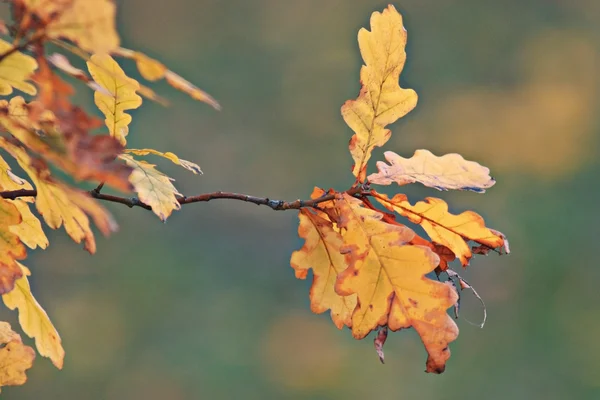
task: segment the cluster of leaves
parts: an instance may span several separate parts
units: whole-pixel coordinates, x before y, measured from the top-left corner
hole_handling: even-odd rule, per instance
[[[22,331],[34,339],[39,354],[50,358],[57,368],[62,368],[65,353],[58,333],[43,309],[33,296],[28,282],[29,270],[19,262],[27,257],[27,247],[45,249],[49,244],[39,219],[32,211],[33,207],[51,230],[63,227],[69,236],[92,254],[97,250],[90,224],[90,218],[105,236],[117,230],[117,225],[108,211],[97,202],[103,195],[99,190],[106,185],[123,192],[136,192],[139,200],[163,220],[180,207],[179,195],[170,178],[139,157],[152,154],[162,157],[196,174],[201,173],[200,167],[171,153],[148,149],[126,149],[131,117],[126,111],[141,107],[142,97],[162,103],[167,102],[152,90],[126,75],[112,56],[134,60],[142,77],[149,81],[164,79],[172,86],[218,109],[219,105],[213,98],[157,61],[139,52],[120,47],[120,39],[115,27],[116,6],[112,0],[15,0],[11,2],[12,23],[0,22],[0,34],[12,43],[0,38],[0,95],[8,97],[0,101],[0,230],[0,294],[8,309],[18,309]],[[25,380],[24,370],[31,366],[35,354],[6,323],[0,323],[0,340],[6,344],[0,351],[0,386],[22,384]],[[68,76],[93,89],[95,103],[105,118],[104,122],[71,103],[70,97],[74,92],[73,86],[64,80]],[[56,177],[56,169],[80,182],[93,182],[98,188],[87,192],[70,185]],[[14,174],[4,157],[12,158],[29,177],[32,183]],[[84,60],[88,71],[74,67],[67,57]],[[27,98],[14,94],[15,90],[23,93]],[[63,51],[51,53],[51,48]]]
[[[357,99],[346,101],[341,110],[344,120],[354,132],[348,147],[354,161],[352,172],[356,179],[355,184],[345,192],[315,188],[311,196],[318,204],[314,207],[300,209],[298,235],[305,240],[303,247],[292,254],[291,265],[300,279],[306,279],[309,268],[314,272],[310,294],[311,310],[316,313],[329,312],[337,328],[349,327],[357,340],[376,330],[375,347],[383,363],[383,346],[389,330],[395,331],[412,327],[417,331],[428,353],[426,372],[442,373],[450,355],[449,344],[458,337],[458,328],[447,310],[453,306],[458,317],[459,289],[471,288],[448,264],[457,259],[465,268],[474,254],[487,254],[490,250],[509,253],[508,242],[502,233],[486,227],[482,217],[470,211],[455,215],[449,212],[447,202],[431,196],[412,205],[405,194],[399,193],[391,198],[372,189],[371,185],[404,185],[417,182],[439,190],[467,190],[482,193],[494,184],[488,169],[457,154],[449,154],[439,157],[426,150],[417,150],[411,158],[404,158],[392,152],[385,152],[386,162],[377,162],[378,172],[367,176],[367,164],[375,147],[383,146],[390,138],[391,132],[387,127],[412,110],[418,101],[415,91],[399,87],[399,77],[406,59],[405,47],[407,38],[400,14],[391,5],[381,13],[375,11],[370,19],[371,31],[362,28],[357,36],[364,64],[360,72],[361,90]],[[405,222],[421,225],[430,240],[416,234]],[[434,272],[438,280],[427,277]]]

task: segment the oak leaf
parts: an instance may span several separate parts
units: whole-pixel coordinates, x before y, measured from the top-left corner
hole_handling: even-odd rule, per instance
[[[35,203],[38,211],[48,226],[53,229],[57,229],[64,225],[65,230],[75,242],[80,244],[83,239],[85,249],[91,253],[95,253],[96,247],[94,236],[91,230],[88,215],[92,217],[97,226],[103,234],[107,235],[117,230],[116,223],[108,212],[87,194],[64,184],[56,180],[52,177],[46,165],[41,161],[31,158],[25,150],[18,146],[13,145],[0,137],[0,147],[4,147],[17,161],[21,167],[31,178],[37,190],[37,195]]]
[[[313,269],[313,280],[310,290],[311,310],[315,313],[322,313],[329,310],[334,324],[340,329],[352,325],[352,315],[357,303],[356,295],[341,296],[335,292],[335,286],[337,275],[346,268],[345,259],[340,250],[343,244],[342,236],[334,225],[324,213],[307,209],[301,209],[299,215],[300,223],[298,229],[298,236],[306,241],[302,248],[292,253],[290,264],[295,271],[296,278],[305,279],[309,269]]]
[[[108,0],[17,0],[40,19],[45,25],[45,36],[55,39],[60,38],[67,39],[75,43],[84,50],[94,53],[108,52],[119,46],[120,40],[116,30],[115,21],[116,7],[114,1]]]
[[[95,90],[94,97],[95,103],[105,116],[105,122],[111,135],[118,139],[121,144],[125,145],[129,129],[128,126],[132,118],[124,111],[138,108],[142,103],[142,98],[136,92],[139,88],[139,83],[131,78],[127,77],[119,65],[107,54],[94,54],[87,63],[88,69],[94,80],[99,85],[105,90]]]
[[[394,211],[407,218],[412,222],[421,225],[433,242],[444,245],[454,253],[460,260],[463,266],[467,266],[472,255],[467,241],[472,241],[491,249],[502,247],[504,243],[503,238],[496,234],[490,229],[486,227],[483,218],[475,212],[466,211],[458,215],[450,214],[447,203],[440,199],[428,197],[423,201],[417,202],[413,207],[404,194],[398,194],[390,199],[385,195],[372,191],[373,196],[384,206],[388,209]]]
[[[359,31],[358,40],[361,54],[365,63],[360,70],[361,89],[357,100],[349,100],[342,106],[341,110],[344,120],[355,133],[350,141],[349,148],[355,164],[352,171],[359,181],[363,182],[366,177],[366,167],[372,151],[376,147],[380,147],[390,139],[391,131],[385,127],[393,123],[413,109],[417,103],[417,95],[414,90],[400,88],[398,81],[406,59],[405,47],[407,38],[401,16],[391,4],[382,13],[376,12],[371,15],[371,32],[363,28]]]
[[[181,206],[176,196],[182,196],[172,184],[173,179],[167,176],[155,169],[155,165],[135,159],[128,154],[124,154],[119,157],[134,169],[130,176],[130,180],[141,201],[151,207],[153,212],[164,222],[169,217],[173,210],[178,210]]]
[[[21,277],[22,273],[16,261],[26,258],[26,249],[16,234],[11,231],[11,226],[18,225],[21,221],[21,216],[16,206],[6,199],[0,199],[0,294],[4,294],[9,292],[14,288],[15,280]]]
[[[28,203],[21,199],[9,200],[17,209],[21,215],[21,222],[17,225],[10,226],[10,231],[19,237],[22,243],[28,247],[34,249],[39,246],[40,248],[45,249],[49,244],[48,238],[46,236],[39,220],[31,211]]]
[[[15,282],[15,288],[10,292],[2,296],[5,306],[12,310],[18,309],[19,313],[19,322],[23,331],[30,337],[34,338],[39,354],[50,359],[57,368],[62,369],[65,352],[62,346],[60,337],[45,311],[33,296],[27,276],[31,273],[23,264],[17,263],[23,272],[23,276]]]
[[[33,57],[24,54],[18,51],[14,51],[13,45],[1,39],[0,40],[0,55],[6,55],[0,59],[0,95],[8,95],[12,93],[14,88],[30,95],[35,95],[37,91],[35,86],[28,81],[38,66],[37,62]]]
[[[450,189],[457,190],[466,190],[481,193],[495,184],[495,180],[489,176],[489,169],[475,162],[465,160],[461,155],[453,153],[439,157],[426,150],[416,150],[411,158],[406,159],[389,150],[383,154],[390,165],[380,161],[376,163],[379,172],[368,176],[369,183],[388,185],[395,182],[399,185],[404,185],[416,182],[442,191]]]
[[[0,350],[0,386],[12,386],[23,385],[27,379],[25,371],[32,367],[35,356],[35,351],[30,347],[23,344],[20,336],[11,329],[10,324],[0,321],[0,342],[3,346]]]
[[[346,194],[337,196],[335,202],[340,214],[338,225],[343,231],[344,246],[340,249],[345,255],[348,268],[338,275],[336,286],[336,292],[341,295],[358,294],[358,305],[352,316],[352,333],[355,338],[361,339],[380,326],[387,326],[394,331],[412,326],[420,336],[428,353],[426,372],[440,373],[444,371],[446,361],[450,356],[448,345],[458,336],[458,328],[446,311],[457,301],[457,294],[451,287],[424,277],[439,265],[439,257],[427,247],[410,245],[415,232],[404,226],[394,225],[382,222],[382,213],[363,207],[363,202]]]
[[[51,70],[48,61],[44,56],[39,59],[39,68],[33,76],[32,74],[32,80],[37,83],[39,90],[39,94],[37,98],[44,106],[45,108],[54,112],[55,114],[58,110],[65,109],[70,109],[71,104],[68,98],[75,93],[72,86],[67,83]]]
[[[199,166],[199,165],[189,161],[181,159],[178,156],[171,152],[162,152],[152,149],[125,149],[123,152],[142,156],[150,154],[159,156],[167,159],[173,162],[174,164],[179,165],[195,174],[203,174]]]

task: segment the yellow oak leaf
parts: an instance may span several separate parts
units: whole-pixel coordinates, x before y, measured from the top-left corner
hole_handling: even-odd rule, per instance
[[[344,120],[355,133],[350,141],[349,149],[355,163],[352,172],[361,183],[365,180],[367,163],[374,148],[381,146],[389,140],[391,132],[386,126],[393,123],[413,109],[417,103],[417,94],[413,89],[401,89],[398,81],[406,59],[405,47],[407,38],[401,16],[391,4],[382,13],[374,12],[371,17],[371,32],[363,28],[358,33],[359,48],[364,62],[360,72],[361,89],[357,100],[347,100],[341,109]]]
[[[21,199],[9,200],[17,209],[21,215],[21,222],[17,225],[10,226],[10,231],[19,237],[22,243],[32,249],[34,249],[39,246],[40,248],[44,249],[50,244],[42,228],[41,223],[39,220],[31,211],[28,203]]]
[[[404,226],[389,224],[383,221],[383,213],[363,207],[363,202],[346,194],[341,194],[336,197],[335,203],[340,215],[338,225],[342,230],[344,244],[341,249],[345,256],[348,268],[339,274],[335,289],[338,294],[343,295],[358,294],[358,305],[352,316],[352,335],[359,340],[380,326],[388,326],[392,331],[412,327],[417,331],[428,353],[426,372],[442,373],[445,368],[445,362],[450,357],[449,343],[455,340],[459,329],[445,310],[454,305],[459,296],[452,287],[425,277],[425,275],[433,271],[439,263],[439,257],[427,247],[408,244],[415,235],[412,230]]]
[[[115,19],[116,7],[114,1],[107,0],[18,0],[32,13],[38,16],[46,24],[45,35],[50,38],[62,38],[67,39],[75,43],[84,50],[94,53],[108,52],[119,46],[120,40],[116,30]]]
[[[95,103],[105,116],[105,122],[109,130],[111,135],[118,139],[121,144],[125,145],[129,129],[128,126],[132,118],[124,111],[138,108],[142,103],[142,98],[136,92],[139,88],[139,83],[131,78],[127,77],[119,65],[107,54],[94,54],[87,63],[88,69],[94,80],[104,90],[96,90],[94,94]]]
[[[473,211],[466,211],[458,215],[450,214],[447,203],[440,199],[428,197],[412,206],[404,194],[398,194],[390,199],[385,195],[372,191],[373,196],[384,206],[388,209],[394,211],[407,218],[413,223],[420,224],[430,237],[432,241],[443,245],[452,251],[460,260],[463,266],[467,266],[472,254],[466,241],[472,241],[492,249],[504,246],[504,239],[487,228],[482,217]]]
[[[38,63],[33,57],[24,54],[18,51],[13,51],[13,45],[1,39],[0,40],[0,55],[9,54],[0,59],[0,95],[8,95],[12,93],[14,88],[30,95],[36,95],[37,89],[32,83],[28,82],[31,76],[38,67]]]
[[[2,191],[27,190],[33,189],[30,183],[24,179],[19,177],[13,173],[10,167],[6,161],[0,156],[0,188]],[[35,200],[31,197],[25,197],[21,199],[31,202]]]
[[[85,249],[93,254],[96,250],[95,238],[91,229],[87,214],[91,216],[102,233],[106,235],[117,230],[117,225],[110,214],[96,201],[87,194],[64,184],[56,180],[51,176],[47,166],[37,160],[33,160],[24,149],[8,142],[0,137],[0,147],[4,147],[17,161],[21,167],[31,178],[37,190],[37,195],[35,203],[38,211],[48,226],[53,229],[57,229],[64,225],[65,230],[75,242],[80,244],[83,239]]]
[[[12,330],[10,324],[0,321],[0,342],[3,346],[0,350],[0,386],[12,386],[23,385],[27,379],[25,371],[32,367],[35,356],[35,351],[30,347],[23,344],[20,336]]]
[[[61,344],[61,338],[50,320],[47,314],[31,293],[31,288],[27,277],[31,273],[23,264],[17,263],[23,272],[23,276],[15,282],[15,288],[10,292],[2,296],[5,306],[12,310],[18,309],[19,313],[19,322],[23,331],[30,337],[35,339],[36,346],[40,355],[50,358],[53,363],[58,369],[62,369],[65,352]]]
[[[300,223],[298,229],[298,235],[305,240],[303,247],[292,254],[290,264],[295,270],[296,278],[305,279],[309,269],[313,268],[313,280],[310,290],[311,310],[315,313],[322,313],[331,309],[331,318],[338,329],[352,325],[352,315],[357,303],[356,295],[341,296],[334,291],[335,284],[338,274],[346,268],[345,260],[339,249],[343,246],[342,237],[333,224],[324,213],[307,209],[301,209],[299,215]]]
[[[495,184],[495,180],[489,176],[489,169],[475,162],[465,160],[460,154],[452,153],[439,157],[426,150],[416,150],[411,158],[404,158],[391,151],[383,153],[390,166],[381,161],[377,162],[378,173],[372,174],[368,177],[369,182],[382,185],[388,185],[395,182],[399,185],[403,185],[418,182],[422,184],[442,191],[450,189],[459,190],[467,190],[482,193]]]
[[[131,155],[124,154],[119,157],[134,169],[130,177],[130,181],[138,195],[140,201],[150,206],[155,214],[164,222],[169,217],[173,210],[178,210],[181,206],[176,197],[181,195],[170,181],[174,180],[155,169],[155,165],[135,159]]]
[[[174,164],[179,165],[195,174],[203,174],[199,166],[199,165],[189,161],[181,159],[178,156],[171,152],[162,152],[152,149],[125,149],[124,152],[141,156],[150,154],[159,156],[167,159],[173,162]]]
[[[26,258],[26,249],[16,234],[11,231],[11,226],[18,225],[21,221],[21,216],[17,208],[11,201],[4,199],[0,199],[0,294],[7,293],[13,289],[15,280],[21,277],[22,273],[15,260],[21,260]]]

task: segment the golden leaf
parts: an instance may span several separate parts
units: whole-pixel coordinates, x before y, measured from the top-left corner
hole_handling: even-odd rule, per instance
[[[331,309],[331,317],[335,325],[340,329],[345,325],[350,327],[352,323],[352,315],[357,303],[356,295],[340,296],[334,290],[337,275],[347,267],[340,249],[343,244],[342,237],[325,214],[316,210],[302,209],[299,214],[300,223],[298,229],[298,235],[305,240],[304,247],[292,253],[290,264],[295,270],[296,278],[305,279],[309,269],[313,268],[313,280],[310,291],[311,309],[314,313],[322,313]]]
[[[87,63],[88,68],[93,78],[104,90],[97,90],[94,94],[94,99],[96,104],[106,117],[105,121],[111,135],[118,139],[121,144],[125,145],[128,132],[128,126],[131,121],[131,116],[125,113],[125,110],[136,109],[142,104],[142,98],[135,93],[139,88],[138,82],[131,78],[127,77],[119,65],[108,54],[94,54]]]
[[[0,321],[0,344],[4,345],[0,350],[0,386],[13,386],[22,385],[26,382],[27,378],[25,374],[26,370],[32,367],[35,356],[35,351],[30,347],[23,344],[20,336],[11,329],[10,324]]]
[[[0,40],[0,55],[11,53],[0,60],[0,95],[8,95],[12,93],[14,88],[30,95],[35,95],[37,91],[35,86],[28,81],[33,73],[38,67],[38,63],[33,57],[24,54],[18,51],[13,51],[13,45],[1,39]]]
[[[465,160],[461,155],[453,153],[438,157],[427,150],[416,150],[411,158],[406,159],[390,151],[383,153],[390,166],[381,161],[377,162],[378,173],[369,175],[368,179],[370,183],[385,185],[395,182],[399,185],[403,185],[418,182],[422,184],[442,191],[450,189],[459,190],[467,190],[482,193],[496,183],[489,175],[489,169],[475,162]]]
[[[93,217],[96,224],[103,234],[107,235],[117,230],[117,226],[112,217],[103,207],[85,193],[70,187],[52,178],[48,169],[43,163],[34,161],[22,147],[12,145],[0,137],[0,146],[4,147],[17,161],[21,167],[31,178],[37,190],[37,197],[35,203],[38,211],[42,216],[49,227],[53,229],[57,229],[64,225],[65,230],[75,242],[80,244],[83,239],[85,249],[93,254],[96,249],[95,239],[91,230],[87,214]]]
[[[454,253],[460,260],[463,266],[467,266],[472,254],[467,242],[471,240],[492,249],[504,246],[504,239],[486,227],[483,218],[475,212],[467,211],[457,215],[449,213],[447,203],[440,199],[428,197],[423,201],[417,202],[413,207],[408,201],[407,197],[403,194],[397,194],[391,200],[385,195],[372,191],[373,196],[383,205],[390,210],[397,212],[414,223],[420,224],[434,242],[444,245]]]
[[[23,200],[19,199],[11,200],[11,204],[15,205],[22,217],[21,222],[17,225],[10,226],[10,231],[19,237],[22,243],[32,249],[34,249],[39,246],[40,248],[44,249],[50,244],[42,228],[41,223],[37,217],[32,213],[28,204]]]
[[[46,23],[46,36],[50,38],[62,38],[67,39],[75,43],[84,50],[94,53],[104,53],[118,47],[120,40],[115,27],[115,20],[116,6],[112,0],[19,0],[31,12],[35,14]]]
[[[352,316],[352,335],[359,340],[378,327],[387,325],[393,331],[413,326],[420,336],[428,353],[427,372],[442,373],[450,353],[448,346],[458,336],[458,327],[445,311],[457,301],[457,293],[448,285],[426,278],[425,275],[433,271],[439,263],[439,257],[427,247],[407,244],[414,238],[414,232],[407,227],[385,223],[380,212],[364,208],[362,202],[346,194],[337,195],[335,202],[340,215],[339,226],[343,231],[344,246],[340,249],[345,255],[348,268],[338,275],[336,286],[336,292],[341,295],[358,294],[358,305]]]
[[[406,43],[406,32],[403,26],[401,16],[391,4],[382,13],[376,12],[371,15],[371,32],[363,28],[359,31],[358,38],[361,54],[365,64],[360,70],[361,89],[357,100],[347,100],[341,110],[344,120],[355,133],[350,142],[349,148],[355,163],[352,171],[359,181],[363,182],[366,177],[366,167],[372,151],[375,147],[379,147],[388,141],[392,131],[385,128],[412,110],[417,105],[417,93],[411,89],[402,89],[399,85],[398,80],[406,59],[405,47]]]
[[[144,155],[153,154],[167,159],[171,161],[175,164],[179,165],[195,174],[202,174],[200,167],[196,164],[192,162],[185,160],[181,159],[172,152],[160,152],[156,150],[152,149],[125,149],[124,151],[127,153],[143,156]]]
[[[155,169],[155,165],[142,161],[136,160],[132,156],[124,154],[119,157],[134,169],[130,177],[130,181],[134,187],[141,201],[151,207],[153,212],[164,222],[169,217],[173,210],[177,210],[181,207],[176,196],[181,195],[170,181],[174,180]]]
[[[21,277],[22,273],[15,260],[21,260],[26,258],[26,249],[19,239],[17,235],[12,232],[10,228],[15,225],[18,225],[21,221],[21,217],[17,208],[8,200],[4,199],[0,199],[0,295],[9,292],[13,289],[15,280]]]
[[[27,277],[31,274],[26,267],[18,263],[23,272],[23,276],[15,282],[15,288],[9,293],[2,296],[4,303],[9,309],[14,310],[18,307],[19,315],[19,322],[23,331],[30,337],[35,339],[36,346],[40,355],[50,358],[53,363],[58,369],[62,369],[65,352],[61,344],[61,338],[50,320],[46,312],[32,295],[30,285]]]

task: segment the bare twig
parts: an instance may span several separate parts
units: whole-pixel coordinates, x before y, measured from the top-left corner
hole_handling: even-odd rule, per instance
[[[219,191],[193,196],[186,196],[178,198],[178,202],[183,205],[220,199],[225,199],[238,200],[266,206],[277,211],[297,209],[308,207],[314,207],[323,202],[334,200],[335,194],[327,194],[316,199],[288,201],[278,200],[236,193]],[[89,195],[94,198],[105,201],[123,204],[131,208],[137,206],[151,211],[150,206],[142,202],[136,198],[130,198],[104,194],[99,192],[103,185],[99,185],[98,187],[89,191]],[[37,190],[16,190],[10,191],[0,192],[0,197],[7,199],[15,199],[21,197],[37,197]],[[345,192],[350,195],[364,194],[362,187],[354,187]]]

